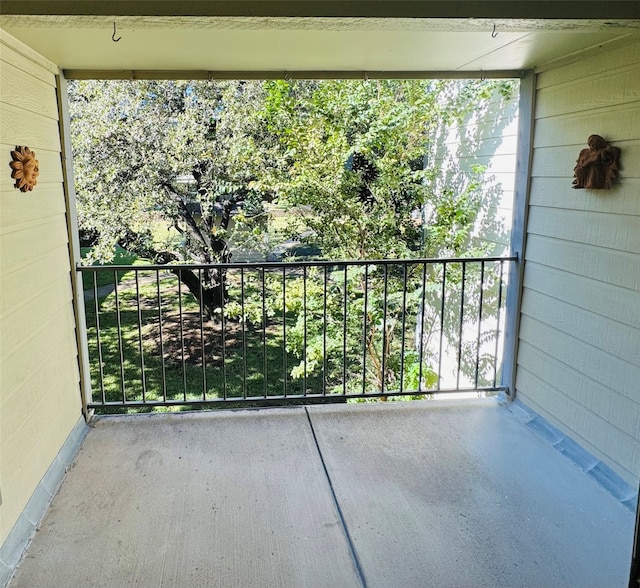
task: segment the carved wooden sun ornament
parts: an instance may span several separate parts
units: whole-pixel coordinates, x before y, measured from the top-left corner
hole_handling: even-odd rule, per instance
[[[14,186],[22,192],[32,191],[37,183],[37,178],[39,175],[39,162],[35,157],[35,153],[25,146],[16,146],[15,150],[11,151],[12,161],[9,163],[12,169],[11,178],[16,180]]]

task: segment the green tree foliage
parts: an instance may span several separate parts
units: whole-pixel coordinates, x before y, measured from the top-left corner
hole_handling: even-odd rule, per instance
[[[70,110],[80,229],[97,232],[98,239],[93,250],[94,259],[111,260],[116,243],[141,256],[160,263],[175,261],[206,263],[230,261],[231,253],[229,242],[231,215],[235,215],[237,231],[245,241],[254,237],[253,229],[263,210],[261,202],[272,199],[274,193],[263,187],[262,174],[270,165],[268,133],[255,113],[261,109],[264,99],[261,84],[240,82],[123,81],[119,82],[83,81],[70,84]],[[224,277],[215,270],[207,270],[198,275],[188,271],[181,272],[182,279],[211,316],[220,303],[225,290]],[[165,238],[156,235],[159,225],[165,228]]]

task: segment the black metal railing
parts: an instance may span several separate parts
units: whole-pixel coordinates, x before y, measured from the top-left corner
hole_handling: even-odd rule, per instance
[[[356,261],[320,261],[203,265],[78,266],[83,275],[91,376],[93,393],[88,407],[101,410],[178,405],[213,405],[219,403],[284,404],[402,396],[417,397],[435,393],[500,390],[499,373],[507,267],[513,257]]]

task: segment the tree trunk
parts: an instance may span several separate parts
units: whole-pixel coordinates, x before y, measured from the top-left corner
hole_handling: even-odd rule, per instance
[[[215,268],[203,268],[199,270],[175,269],[170,264],[166,267],[179,278],[202,307],[204,316],[210,321],[216,317],[216,310],[221,308],[228,297],[225,272]],[[130,236],[119,241],[120,245],[132,253],[150,259],[156,264],[165,265],[177,260],[176,255],[168,251],[159,252],[150,249]]]
[[[172,270],[170,265],[169,268],[187,287],[191,293],[201,306],[206,317],[210,320],[214,319],[218,309],[221,309],[228,296],[225,285],[225,275],[217,269],[204,269],[195,271],[177,268]]]

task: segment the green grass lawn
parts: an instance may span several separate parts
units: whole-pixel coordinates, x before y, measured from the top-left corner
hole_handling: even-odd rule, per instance
[[[99,287],[113,284],[116,279],[114,272],[83,272],[83,289],[88,290],[94,288],[94,275],[97,287]],[[118,245],[116,245],[115,254],[113,261],[104,265],[143,265],[150,262],[138,258],[135,254],[130,253]],[[133,272],[117,272],[117,278],[118,284],[124,279],[133,277]],[[93,249],[88,247],[81,247],[81,255],[84,260]],[[97,262],[92,265],[102,265]]]

